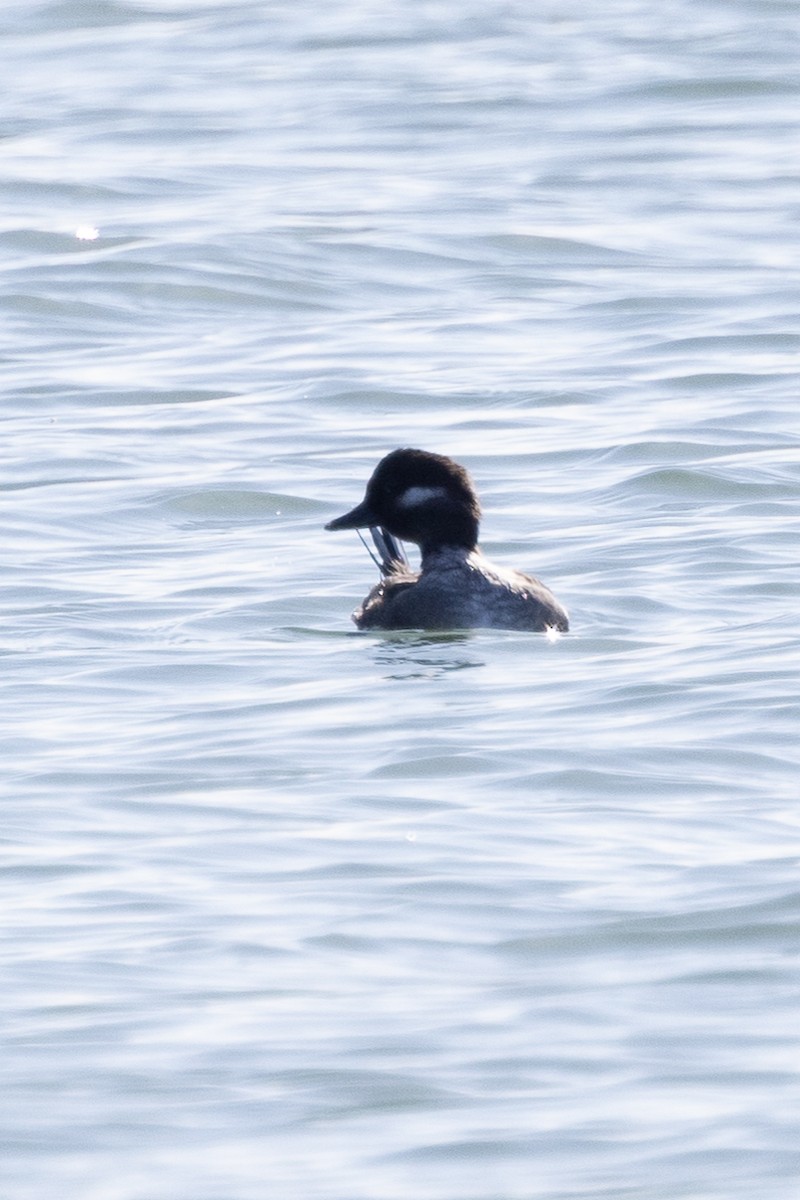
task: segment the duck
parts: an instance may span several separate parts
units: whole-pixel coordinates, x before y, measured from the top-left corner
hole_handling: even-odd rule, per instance
[[[520,571],[490,563],[478,545],[481,509],[476,489],[466,468],[445,455],[414,448],[398,448],[381,459],[367,483],[364,499],[352,510],[324,525],[327,531],[370,529],[380,554],[381,579],[351,615],[360,630],[461,630],[486,628],[540,632],[555,635],[569,630],[569,613],[542,581]],[[396,539],[416,544],[420,551],[420,570],[411,570]]]

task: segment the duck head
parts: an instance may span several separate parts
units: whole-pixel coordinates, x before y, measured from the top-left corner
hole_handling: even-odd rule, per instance
[[[446,546],[458,546],[472,551],[477,545],[481,506],[467,470],[448,457],[416,449],[405,448],[393,451],[380,461],[368,483],[363,501],[349,512],[327,524],[325,528],[331,531],[381,526],[398,538],[419,545],[423,555]]]

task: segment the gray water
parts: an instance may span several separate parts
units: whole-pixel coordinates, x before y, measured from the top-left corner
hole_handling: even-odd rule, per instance
[[[0,222],[2,397],[3,926],[0,1193],[4,1200],[755,1200],[795,1200],[800,1169],[800,822],[797,588],[800,147],[799,6],[792,0],[393,3],[34,2],[3,4]],[[356,502],[376,461],[395,445],[419,445],[463,460],[482,492],[484,549],[497,561],[537,572],[572,611],[573,632],[553,643],[532,634],[362,636],[348,618],[377,575],[354,534],[326,535],[322,524]]]

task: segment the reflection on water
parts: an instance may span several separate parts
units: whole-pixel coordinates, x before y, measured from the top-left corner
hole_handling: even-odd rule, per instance
[[[477,634],[466,632],[423,633],[419,631],[394,631],[381,633],[379,640],[380,645],[371,652],[375,663],[384,668],[388,679],[436,678],[445,673],[485,665],[485,657],[481,652]],[[366,635],[375,640],[375,635]],[[473,652],[466,654],[468,648]]]

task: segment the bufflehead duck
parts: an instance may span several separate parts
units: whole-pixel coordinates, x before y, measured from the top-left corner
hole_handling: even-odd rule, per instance
[[[352,615],[359,629],[432,629],[498,628],[534,631],[567,631],[568,613],[540,581],[519,571],[492,565],[478,548],[480,505],[468,471],[448,457],[408,447],[393,451],[380,461],[367,485],[365,499],[351,511],[324,526],[328,530],[372,528],[381,557],[383,577]],[[421,550],[420,572],[412,572],[403,560],[393,538],[415,542]]]

